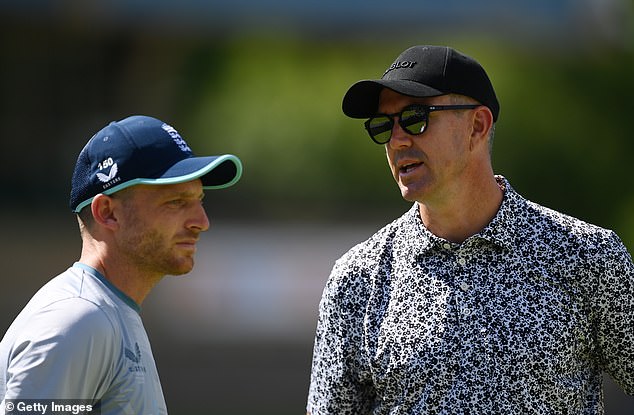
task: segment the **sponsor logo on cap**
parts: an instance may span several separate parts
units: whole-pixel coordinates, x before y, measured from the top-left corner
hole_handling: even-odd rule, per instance
[[[160,127],[164,130],[169,134],[180,149],[184,152],[192,153],[192,151],[185,141],[176,130],[171,126],[165,123]]]
[[[121,179],[117,177],[118,171],[118,167],[117,163],[113,161],[112,157],[108,157],[97,165],[100,171],[96,173],[97,179],[102,183],[104,183],[103,188],[105,189],[120,181]],[[107,169],[109,169],[109,172],[105,173],[102,172]]]
[[[418,63],[414,61],[396,61],[384,72],[383,76],[384,75],[391,71],[397,69],[408,68],[412,68]]]

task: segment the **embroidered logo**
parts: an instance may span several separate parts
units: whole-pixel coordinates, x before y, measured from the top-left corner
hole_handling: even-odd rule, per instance
[[[160,127],[169,134],[176,144],[181,150],[181,151],[191,153],[192,151],[185,141],[176,130],[171,126],[165,123]]]
[[[103,173],[99,172],[96,174],[98,179],[102,182],[105,183],[109,182],[111,180],[117,175],[118,171],[118,167],[116,163],[114,163],[111,168],[109,173],[107,175]]]
[[[103,188],[106,189],[117,183],[121,181],[121,178],[117,176],[119,172],[117,163],[110,157],[100,162],[97,166],[99,170],[96,174],[97,179],[103,184]]]
[[[141,363],[141,351],[137,341],[135,343],[135,350],[133,351],[126,347],[124,351],[126,358],[132,362],[132,364],[129,368],[129,372],[137,372],[146,373],[146,368]]]
[[[418,63],[414,61],[396,61],[384,72],[383,76],[384,76],[389,72],[396,69],[407,68],[412,68]]]

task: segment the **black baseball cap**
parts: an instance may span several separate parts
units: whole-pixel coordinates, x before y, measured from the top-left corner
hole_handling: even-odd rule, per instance
[[[173,127],[164,122],[152,117],[141,115],[135,115],[118,121],[112,122],[94,135],[79,154],[72,178],[70,199],[69,204],[72,211],[77,213],[84,207],[90,204],[97,194],[111,194],[137,184],[150,184],[154,185],[182,183],[200,178],[204,189],[219,189],[231,186],[240,179],[242,172],[242,164],[238,157],[230,154],[214,156],[196,157],[186,142]]]
[[[379,80],[362,80],[357,82],[350,87],[344,97],[342,107],[344,113],[351,118],[368,118],[376,114],[378,108],[380,92],[384,87],[404,95],[415,97],[431,97],[454,93],[470,97],[489,108],[492,112],[494,121],[497,121],[500,107],[490,80],[482,66],[472,58],[446,46],[433,46],[424,45],[411,47],[400,54]]]

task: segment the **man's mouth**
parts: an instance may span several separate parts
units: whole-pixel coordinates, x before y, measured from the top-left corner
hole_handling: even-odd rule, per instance
[[[195,250],[198,241],[198,237],[188,237],[180,239],[176,242],[176,245],[182,248]]]
[[[399,167],[399,171],[401,174],[405,174],[409,173],[417,168],[423,164],[422,162],[417,162],[419,163],[408,163],[403,165]]]
[[[196,250],[196,242],[181,242],[177,244],[177,246],[183,249],[194,250]]]

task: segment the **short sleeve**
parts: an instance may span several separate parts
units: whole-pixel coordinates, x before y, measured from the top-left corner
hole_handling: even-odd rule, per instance
[[[369,413],[374,394],[369,381],[369,372],[364,352],[364,318],[367,301],[367,290],[362,271],[348,264],[344,259],[340,259],[335,265],[328,280],[321,299],[315,340],[307,409],[312,415],[322,415],[331,414],[344,415],[348,414],[360,415]]]
[[[616,234],[611,233],[608,243],[599,250],[601,258],[597,263],[598,271],[598,288],[593,298],[593,311],[595,316],[600,363],[605,371],[629,394],[634,395],[634,267],[631,256]]]
[[[94,304],[81,298],[72,298],[56,302],[34,313],[26,324],[26,329],[16,337],[8,357],[6,390],[5,399],[98,399],[107,388],[112,378],[114,355],[116,348],[113,339],[113,325],[100,308]]]

